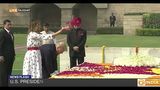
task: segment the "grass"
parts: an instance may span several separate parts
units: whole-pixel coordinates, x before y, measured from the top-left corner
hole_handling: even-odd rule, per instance
[[[27,35],[25,34],[17,34],[13,35],[15,36],[15,45],[18,46],[26,46],[26,41],[27,37],[26,39]]]
[[[160,36],[131,36],[115,35],[88,35],[86,45],[88,45],[90,47],[99,47],[103,45],[106,45],[110,47],[135,47],[133,46],[137,45],[141,47],[160,47]],[[25,46],[26,44],[26,36],[28,35],[24,34],[16,34],[15,37],[15,45],[17,46],[21,45]]]
[[[131,36],[115,35],[88,35],[86,45],[88,45],[90,47],[100,47],[104,45],[111,47],[135,47],[137,45],[141,47],[160,47],[160,37],[158,36]],[[22,74],[22,70],[21,70],[22,68],[24,57],[26,51],[25,49],[21,49],[21,50],[16,51],[16,59],[14,63],[13,70],[13,74]],[[18,46],[26,46],[26,36],[28,35],[24,34],[15,34],[15,45]],[[58,66],[59,64],[59,59],[58,61]]]
[[[13,67],[13,73],[11,74],[17,75],[18,74],[22,74],[22,70],[24,57],[26,51],[24,50],[22,51],[20,51],[16,53],[16,56],[15,61]]]
[[[137,46],[142,47],[160,47],[160,37],[158,36],[131,36],[115,35],[91,35],[89,36],[88,36],[86,45],[88,45],[90,47],[100,47],[104,45],[108,46],[109,47],[133,47]]]

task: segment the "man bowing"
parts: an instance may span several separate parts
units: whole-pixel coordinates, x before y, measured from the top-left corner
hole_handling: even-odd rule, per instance
[[[65,44],[62,42],[58,43],[57,45],[53,44],[45,44],[40,47],[41,54],[42,58],[42,73],[43,79],[48,79],[52,73],[53,73],[58,70],[57,61],[57,56],[65,51]]]

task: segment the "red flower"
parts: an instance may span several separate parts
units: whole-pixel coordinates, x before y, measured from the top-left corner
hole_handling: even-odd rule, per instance
[[[77,68],[72,68],[71,72],[70,70],[68,71],[64,71],[58,74],[58,76],[99,76],[99,74],[102,74],[100,75],[109,73],[126,74],[124,73],[131,74],[149,74],[154,75],[156,74],[152,72],[151,69],[153,67],[145,66],[135,66],[137,67],[129,66],[110,66],[109,68],[105,68],[105,65],[90,63],[84,62],[84,63],[77,66],[75,67]],[[78,68],[80,69],[77,69]]]

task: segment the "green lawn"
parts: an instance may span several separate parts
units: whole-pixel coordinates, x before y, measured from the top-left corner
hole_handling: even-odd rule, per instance
[[[97,47],[104,45],[106,45],[110,47],[133,47],[137,45],[141,47],[160,47],[160,36],[131,36],[115,35],[88,35],[87,40],[86,46],[87,44],[90,47],[95,47],[99,46]],[[26,36],[28,35],[24,34],[15,34],[15,45],[26,45]]]
[[[27,35],[25,34],[16,34],[14,35],[15,37],[15,45],[18,46],[22,45],[25,46],[26,44]]]
[[[16,56],[13,68],[13,73],[14,75],[21,74],[22,74],[22,68],[24,57],[26,50],[24,50],[22,51],[16,52]]]
[[[24,55],[26,51],[26,49],[19,49],[21,50],[16,50],[16,56],[13,68],[13,74],[21,74],[22,72],[22,68]],[[13,35],[15,36],[15,46],[16,46],[20,47],[18,46],[22,47],[20,46],[26,46],[26,36],[28,35],[24,34],[17,34]]]
[[[90,35],[89,37],[88,35],[87,41],[87,45],[90,47],[95,47],[105,45],[109,47],[135,47],[137,45],[140,47],[160,47],[160,36],[131,36],[115,35]]]
[[[160,37],[156,36],[131,36],[115,35],[88,35],[87,40],[86,46],[87,44],[90,47],[102,47],[100,46],[105,45],[109,47],[135,47],[137,45],[141,47],[160,47]],[[14,63],[13,72],[13,74],[21,74],[22,72],[22,68],[24,55],[26,51],[25,49],[21,49],[16,52],[16,59]],[[26,44],[26,36],[28,35],[24,34],[15,34],[15,45],[18,46],[25,46]]]

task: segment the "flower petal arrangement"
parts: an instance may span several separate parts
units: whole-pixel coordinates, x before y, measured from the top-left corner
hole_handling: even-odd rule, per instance
[[[100,78],[105,76],[106,75],[111,74],[109,75],[114,74],[130,74],[134,75],[132,74],[137,75],[159,75],[159,73],[157,73],[153,72],[153,68],[156,68],[152,66],[125,66],[115,65],[105,64],[101,64],[93,63],[85,62],[81,64],[68,70],[69,71],[64,71],[57,74],[56,76],[59,77],[98,77]]]

